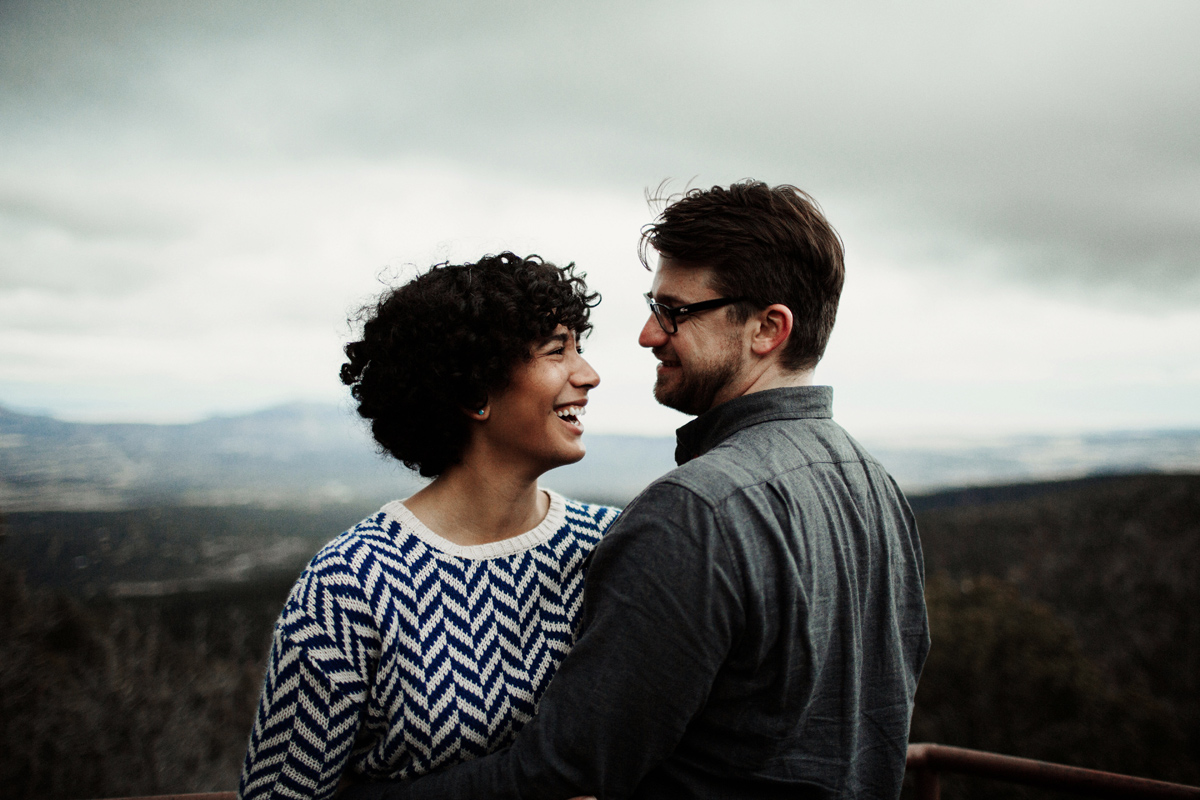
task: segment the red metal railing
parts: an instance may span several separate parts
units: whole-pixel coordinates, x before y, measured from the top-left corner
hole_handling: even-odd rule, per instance
[[[915,776],[918,800],[938,800],[940,793],[939,773],[949,773],[986,778],[1091,797],[1116,798],[1200,798],[1200,787],[1165,782],[944,745],[923,743],[910,745],[907,754],[907,771]]]
[[[986,778],[1079,795],[1102,798],[1184,798],[1200,800],[1200,787],[1165,782],[938,744],[921,743],[909,745],[907,756],[907,771],[915,776],[918,800],[938,800],[940,792],[939,774],[947,773]],[[165,795],[149,797],[127,798],[123,800],[235,800],[236,792]]]

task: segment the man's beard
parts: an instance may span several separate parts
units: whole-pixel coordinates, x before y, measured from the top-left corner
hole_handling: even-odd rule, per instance
[[[661,404],[690,415],[699,415],[712,408],[717,394],[730,383],[738,371],[739,365],[737,358],[730,355],[719,362],[692,366],[685,371],[682,367],[678,368],[677,379],[672,387],[665,386],[661,378],[656,380],[654,391],[655,398]]]

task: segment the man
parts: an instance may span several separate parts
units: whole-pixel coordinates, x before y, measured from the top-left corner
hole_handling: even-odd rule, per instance
[[[690,192],[668,206],[642,238],[659,256],[648,298],[652,310],[638,340],[658,358],[655,398],[697,418],[678,430],[677,469],[655,482],[633,501],[594,552],[578,639],[540,703],[538,713],[509,748],[405,784],[351,790],[352,797],[525,798],[710,798],[897,797],[902,779],[913,696],[929,643],[923,596],[923,567],[915,523],[904,498],[885,470],[831,419],[831,388],[810,384],[833,325],[843,279],[841,242],[811,200],[796,188],[749,182]]]

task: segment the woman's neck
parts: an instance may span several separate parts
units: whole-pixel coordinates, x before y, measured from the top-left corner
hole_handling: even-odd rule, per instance
[[[428,528],[449,541],[466,546],[485,544],[518,536],[534,528],[543,521],[549,509],[549,496],[538,489],[536,480],[507,470],[479,469],[467,461],[449,468],[428,485],[404,501],[407,508]]]

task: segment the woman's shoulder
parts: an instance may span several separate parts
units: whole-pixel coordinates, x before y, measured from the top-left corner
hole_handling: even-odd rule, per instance
[[[399,550],[388,541],[394,538],[392,520],[381,510],[357,523],[323,546],[312,558],[295,583],[285,603],[276,627],[277,646],[308,659],[314,674],[324,675],[332,687],[344,693],[359,694],[366,691],[370,662],[380,652],[382,637],[379,621],[387,606],[379,598],[392,596],[386,591],[380,591],[380,581],[396,585],[406,580],[394,556]]]
[[[350,527],[325,544],[314,556],[312,562],[335,561],[347,558],[352,558],[354,553],[362,549],[378,550],[395,546],[401,524],[388,512],[389,504]]]
[[[601,536],[607,531],[616,520],[621,512],[620,508],[602,504],[564,498],[566,524],[573,528],[585,530]]]
[[[381,566],[387,572],[403,560],[406,533],[386,506],[355,524],[324,545],[311,559],[297,582],[297,589],[306,584],[337,584],[343,593],[352,592],[363,587],[370,574],[378,572]]]

